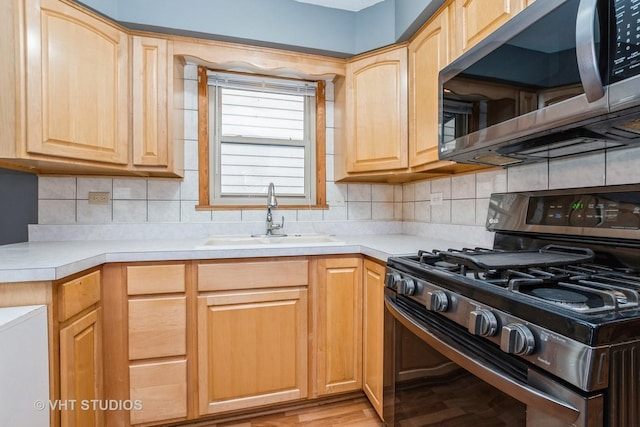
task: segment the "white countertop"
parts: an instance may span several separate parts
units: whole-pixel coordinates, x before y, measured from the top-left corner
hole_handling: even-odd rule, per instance
[[[338,242],[303,245],[260,245],[208,247],[203,246],[205,239],[147,240],[136,241],[130,240],[30,242],[0,246],[0,283],[56,280],[95,266],[111,262],[127,262],[261,257],[346,254],[351,253],[360,253],[384,261],[391,256],[414,254],[420,249],[463,247],[463,243],[431,239],[420,236],[396,235],[358,235],[356,236],[334,236]]]

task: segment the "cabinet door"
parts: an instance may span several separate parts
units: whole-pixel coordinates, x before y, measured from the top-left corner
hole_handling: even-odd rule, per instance
[[[364,172],[407,168],[407,143],[408,139],[407,108],[407,51],[405,46],[347,63],[346,78],[346,105],[347,117],[346,121],[347,137],[347,172]]]
[[[360,257],[349,257],[347,258],[327,258],[318,260],[317,341],[317,369],[318,395],[324,395],[362,389],[362,262]]]
[[[459,36],[457,42],[456,56],[461,55],[498,28],[512,17],[524,9],[527,4],[533,1],[517,0],[505,0],[501,1],[489,0],[456,0],[455,6],[456,10],[456,32]]]
[[[363,389],[379,416],[383,416],[383,405],[382,401],[383,393],[383,344],[384,322],[384,290],[385,266],[365,258],[364,265],[363,299]]]
[[[419,33],[409,46],[409,83],[410,93],[409,116],[409,141],[410,163],[412,167],[438,161],[439,117],[439,94],[438,73],[449,61],[448,34],[449,10],[445,8],[426,26],[421,29]]]
[[[133,66],[132,82],[133,102],[133,161],[134,165],[166,166],[168,162],[168,125],[167,104],[169,100],[167,89],[169,74],[167,54],[167,40],[135,36],[132,38]]]
[[[100,308],[92,311],[60,330],[60,401],[66,403],[66,408],[61,407],[61,426],[69,427],[103,426],[103,415],[99,407],[93,408],[92,401],[98,401],[102,399],[102,340]]]
[[[211,414],[300,399],[307,397],[307,291],[303,288],[288,288],[290,289],[222,292],[198,297],[198,371],[200,415]]]
[[[174,63],[173,52],[173,41],[148,37],[132,36],[132,72],[133,162],[134,168],[162,175],[173,176],[182,176],[184,165],[182,141],[184,137],[182,127],[184,113],[182,100],[183,84],[183,73],[179,64]]]
[[[26,1],[27,72],[26,77],[27,91],[27,152],[35,154],[125,165],[128,161],[128,37],[126,33],[68,4],[55,0]]]

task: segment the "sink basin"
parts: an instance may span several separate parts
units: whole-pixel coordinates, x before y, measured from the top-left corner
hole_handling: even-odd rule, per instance
[[[253,235],[249,236],[245,235],[232,235],[214,236],[207,239],[203,246],[207,247],[228,246],[267,246],[271,245],[280,246],[308,246],[327,245],[331,244],[342,243],[333,236],[325,234],[289,234],[287,235]]]

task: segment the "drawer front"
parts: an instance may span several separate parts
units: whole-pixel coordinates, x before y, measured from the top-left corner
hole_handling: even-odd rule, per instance
[[[100,300],[100,271],[96,271],[73,280],[60,284],[58,299],[59,303],[59,320],[64,321],[77,314],[96,303]]]
[[[168,265],[159,265],[127,266],[127,291],[129,295],[138,295],[185,292],[185,265],[181,264],[172,264]]]
[[[274,261],[266,261],[203,263],[198,265],[198,291],[211,291],[245,289],[254,289],[280,287],[307,286],[308,282],[308,262],[305,258],[296,260]]]
[[[133,405],[138,405],[143,408],[134,407],[130,412],[130,421],[131,425],[183,418],[187,417],[187,375],[186,360],[179,360],[130,366],[129,370],[130,380],[130,399]]]
[[[138,299],[129,301],[129,360],[174,356],[186,355],[186,297],[173,297],[169,298]]]

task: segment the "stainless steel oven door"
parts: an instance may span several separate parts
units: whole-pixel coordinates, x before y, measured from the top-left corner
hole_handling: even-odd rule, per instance
[[[451,322],[425,310],[421,313],[393,296],[385,295],[385,337],[384,420],[387,426],[412,425],[446,427],[473,425],[474,427],[521,426],[531,427],[535,426],[556,427],[562,426],[593,427],[603,425],[604,398],[602,393],[582,394],[535,370],[516,358],[503,354],[491,344],[469,334]]]

